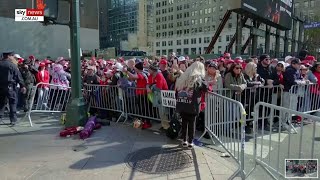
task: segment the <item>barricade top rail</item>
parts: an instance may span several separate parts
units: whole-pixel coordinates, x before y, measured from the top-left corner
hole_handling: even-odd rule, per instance
[[[51,87],[53,86],[56,87],[64,87],[69,89],[72,87],[69,86],[67,87],[60,85],[48,83],[39,82],[41,83],[37,83],[35,86],[35,87],[39,87],[41,85],[47,85]]]
[[[257,102],[254,109],[256,113],[257,112],[259,111],[259,106],[266,106],[270,108],[276,109],[276,110],[288,112],[292,114],[294,114],[298,116],[301,116],[312,119],[312,120],[319,121],[320,123],[320,117],[311,115],[303,112],[301,112],[294,110],[279,106],[276,105],[263,102]]]
[[[242,113],[246,113],[245,108],[244,108],[242,103],[233,99],[227,97],[216,93],[214,92],[208,92],[207,94],[215,95],[216,96],[220,98],[234,103],[238,105],[239,105],[239,106],[241,109]]]

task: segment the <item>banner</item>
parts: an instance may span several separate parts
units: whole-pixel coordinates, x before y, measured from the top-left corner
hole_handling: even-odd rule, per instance
[[[242,9],[243,9],[261,18],[269,23],[276,25],[276,26],[280,26],[286,29],[291,29],[292,23],[292,18],[293,4],[292,0],[242,0]]]

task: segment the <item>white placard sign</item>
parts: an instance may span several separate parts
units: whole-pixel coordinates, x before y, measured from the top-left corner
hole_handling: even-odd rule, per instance
[[[171,91],[163,90],[161,92],[162,106],[166,107],[175,108],[176,108],[176,104],[175,91]]]

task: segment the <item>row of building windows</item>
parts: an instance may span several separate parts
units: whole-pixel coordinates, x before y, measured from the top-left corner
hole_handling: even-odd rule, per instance
[[[182,45],[182,41],[183,43],[183,45],[189,45],[189,41],[192,44],[201,44],[202,42],[206,44],[209,43],[210,43],[211,38],[209,37],[206,37],[202,38],[195,38],[187,39],[183,39],[183,41],[181,40],[176,40],[176,45]],[[164,47],[168,45],[169,46],[173,46],[173,41],[171,40],[169,41],[163,41],[159,42],[161,41],[156,42],[156,47],[160,47],[160,44],[163,48]],[[226,42],[228,42],[232,39],[233,35],[226,35],[225,38]],[[218,42],[222,42],[222,36],[219,36],[218,41]]]
[[[200,0],[192,3],[192,8],[194,8],[204,5],[213,4],[211,3],[216,2],[216,0]],[[164,7],[168,5],[169,3],[169,5],[174,4],[174,0],[168,0],[168,2],[166,1],[164,1],[156,3],[156,8]],[[190,8],[190,5],[189,4],[185,4],[182,6],[183,5],[177,6],[178,9],[178,6],[181,11],[183,6],[185,10],[186,9]],[[179,3],[180,2],[184,2],[181,0],[175,0]],[[223,0],[219,0],[221,1]]]
[[[216,11],[216,7],[211,7],[213,8],[206,8],[202,10],[203,9],[199,10],[196,10],[191,12],[191,16],[205,15],[213,13]],[[156,15],[166,14],[168,12],[170,13],[173,12],[173,7],[169,7],[168,10],[169,11],[167,11],[166,7],[165,9],[157,10],[156,11]],[[222,12],[224,10],[223,6],[219,6],[219,10]],[[180,6],[177,6],[177,11],[183,10],[179,8],[178,7]],[[190,13],[188,12],[187,12],[188,14]],[[181,6],[182,8],[182,5]],[[188,16],[189,18],[189,15]]]
[[[184,34],[186,35],[190,33],[193,34],[205,32],[209,32],[214,31],[216,30],[216,26],[214,25],[210,26],[207,26],[192,28],[190,30],[188,29],[180,30],[180,29],[176,31],[177,36],[178,35],[182,35]],[[174,24],[172,23],[167,24],[169,25],[165,24],[161,25],[157,25],[156,28],[157,33],[156,37],[161,37],[161,35],[161,33],[165,33],[166,32],[158,32],[161,30],[172,29],[174,28]],[[176,27],[179,27],[188,26],[189,24],[185,22],[183,25],[182,22],[178,22]],[[233,28],[232,23],[230,23],[229,22],[228,27],[229,30]],[[165,37],[167,35],[162,35],[163,36]]]
[[[177,55],[185,55],[198,54],[202,54],[206,52],[207,48],[208,47],[202,47],[204,48],[200,47],[196,47],[192,48],[179,48],[175,50],[174,49],[170,49],[156,50],[156,55],[158,56],[162,55],[166,55],[170,54],[175,51]],[[218,49],[217,53],[220,54],[222,53],[222,47],[220,46],[218,46]],[[214,49],[211,51],[214,52]]]

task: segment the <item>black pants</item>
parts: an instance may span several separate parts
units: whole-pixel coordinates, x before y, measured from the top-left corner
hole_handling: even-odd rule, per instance
[[[180,113],[180,115],[182,119],[182,137],[183,141],[188,141],[188,143],[192,143],[192,142],[194,138],[195,130],[196,119],[197,115],[188,114],[182,113]],[[188,138],[187,135],[187,131],[188,133]]]
[[[32,103],[32,96],[33,84],[28,84],[30,85],[26,85],[26,94],[23,94],[22,97],[22,101],[24,102],[22,102],[25,112],[27,109],[28,111],[30,104],[32,108],[31,101]]]
[[[17,88],[11,86],[6,89],[0,89],[0,117],[2,118],[4,114],[4,109],[8,101],[9,101],[9,105],[10,113],[9,115],[10,119],[11,122],[15,122],[17,121],[17,117],[16,113],[17,109],[17,101],[18,103],[17,94]]]

